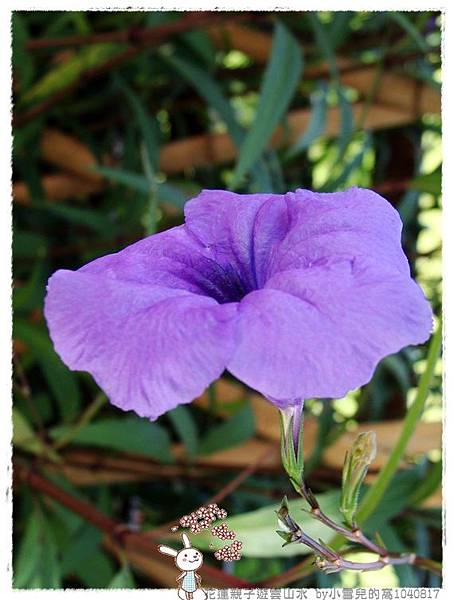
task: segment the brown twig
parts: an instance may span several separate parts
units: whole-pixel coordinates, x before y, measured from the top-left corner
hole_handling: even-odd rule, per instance
[[[57,38],[30,39],[25,45],[26,49],[31,50],[58,48],[69,46],[85,46],[90,44],[107,43],[119,43],[142,44],[156,41],[157,36],[166,36],[186,30],[185,25],[182,24],[183,19],[161,26],[151,27],[131,27],[127,29],[119,31],[113,31],[83,35],[74,35]],[[266,13],[259,14],[247,12],[239,14],[229,14],[225,12],[209,11],[200,12],[196,11],[191,12],[187,11],[185,15],[184,19],[190,19],[195,21],[198,25],[203,24],[206,18],[209,25],[215,25],[221,16],[222,21],[228,16],[229,20],[261,19],[270,15]]]
[[[125,525],[106,515],[87,502],[73,496],[44,477],[38,472],[25,465],[15,462],[14,467],[14,473],[16,480],[45,495],[77,514],[103,532],[118,546],[147,554],[163,563],[168,564],[166,557],[159,553],[157,546],[158,538],[151,534],[144,536],[143,534],[132,531]],[[247,581],[224,572],[210,565],[205,564],[201,570],[207,580],[216,585],[224,587],[246,588],[251,586]]]
[[[211,497],[207,504],[212,503],[219,503],[232,493],[249,477],[254,473],[257,469],[270,455],[270,450],[268,449],[262,454],[256,460],[244,469],[217,493]],[[276,454],[280,453],[277,445],[275,449]]]
[[[86,83],[130,60],[145,50],[176,34],[186,32],[201,27],[211,26],[223,21],[227,18],[226,13],[206,12],[198,12],[188,14],[176,22],[145,30],[137,39],[138,33],[132,34],[130,29],[124,32],[118,32],[127,38],[133,35],[135,43],[123,51],[100,65],[87,70],[77,78],[73,82],[36,105],[13,119],[13,126],[21,127],[57,104],[70,93]],[[249,15],[241,14],[234,16],[229,15],[228,18],[237,20],[244,19]],[[40,40],[35,40],[36,45]]]
[[[227,484],[206,502],[206,504],[219,503],[232,493],[249,477],[254,473],[257,469],[270,455],[270,450],[268,449],[252,463],[245,468]],[[152,534],[155,536],[168,532],[171,527],[176,524],[174,520],[173,520],[152,530]],[[278,452],[279,448],[276,448],[276,452]]]

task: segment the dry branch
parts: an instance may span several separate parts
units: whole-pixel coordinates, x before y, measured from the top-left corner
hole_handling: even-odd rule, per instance
[[[36,471],[15,463],[14,468],[14,475],[17,481],[22,483],[52,499],[78,515],[106,534],[106,544],[109,549],[116,553],[122,552],[134,566],[140,567],[146,565],[147,569],[141,569],[154,580],[166,586],[175,587],[175,570],[173,564],[170,560],[171,572],[168,558],[159,553],[157,546],[159,539],[154,539],[149,531],[146,536],[132,531],[125,525],[106,515],[87,502],[73,496],[41,475]],[[250,587],[249,583],[210,565],[204,564],[201,570],[205,585],[220,587]]]

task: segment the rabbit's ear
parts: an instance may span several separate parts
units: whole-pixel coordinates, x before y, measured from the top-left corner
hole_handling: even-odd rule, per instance
[[[177,550],[174,549],[164,545],[160,545],[159,547],[158,545],[158,550],[163,554],[168,555],[174,557],[176,557],[178,553]]]
[[[183,544],[185,548],[192,548],[191,543],[186,533],[182,533],[182,538]]]

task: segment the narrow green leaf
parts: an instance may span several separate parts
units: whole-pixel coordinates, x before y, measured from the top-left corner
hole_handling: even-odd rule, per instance
[[[17,319],[14,324],[14,336],[24,342],[41,369],[53,394],[58,402],[61,416],[64,421],[70,421],[76,416],[79,410],[81,402],[80,393],[76,377],[62,362],[54,350],[51,342],[47,334],[42,330],[21,319]]]
[[[312,551],[303,544],[292,544],[282,548],[282,538],[276,534],[276,512],[277,506],[274,504],[236,516],[228,517],[225,521],[229,528],[234,531],[243,544],[242,555],[246,557],[287,557],[308,554]],[[302,503],[301,499],[288,501],[288,510],[305,533],[314,538],[325,537],[327,531],[326,527],[306,512],[301,511]],[[337,491],[330,491],[318,495],[317,498],[324,512],[335,520],[339,499],[339,495]],[[204,532],[197,535],[197,547],[203,550],[208,550],[210,544],[215,543],[210,532]]]
[[[443,462],[440,460],[434,464],[430,464],[430,467],[424,479],[419,486],[415,489],[410,501],[410,506],[417,506],[437,491],[441,485],[443,470]]]
[[[26,529],[20,545],[14,568],[14,587],[30,589],[56,589],[61,588],[61,575],[58,558],[58,551],[53,530],[41,508],[37,505],[27,521]]]
[[[129,566],[126,562],[116,574],[108,586],[109,589],[133,589],[136,587],[133,575]]]
[[[101,44],[96,44],[85,47],[78,51],[70,58],[61,64],[59,64],[48,72],[31,87],[21,99],[21,101],[29,103],[41,100],[69,85],[79,77],[83,72],[100,64],[106,61],[121,50],[120,44],[106,43]]]
[[[225,122],[227,129],[234,142],[236,147],[240,149],[246,134],[242,127],[237,123],[235,112],[230,103],[223,93],[222,89],[210,73],[182,57],[175,55],[170,56],[162,54],[163,60],[176,70],[177,73],[191,84],[205,100],[219,115],[221,119]],[[252,166],[252,171],[257,192],[273,190],[271,178],[265,163],[260,158]]]
[[[43,203],[33,205],[34,209],[44,212],[61,219],[71,224],[86,227],[100,234],[107,235],[112,233],[112,222],[104,215],[99,213],[92,209],[78,207],[61,204],[57,204]]]
[[[295,92],[302,73],[303,65],[302,53],[299,44],[281,23],[277,23],[274,35],[270,61],[268,63],[261,86],[259,102],[255,119],[241,147],[233,178],[232,187],[235,188],[262,154],[268,143],[274,130],[286,112]]]
[[[374,511],[386,491],[404,453],[409,440],[422,413],[432,379],[436,363],[438,359],[441,346],[442,336],[442,324],[440,320],[437,329],[432,336],[427,359],[426,370],[421,377],[415,401],[409,409],[405,418],[401,434],[390,455],[387,462],[380,472],[374,483],[369,489],[360,506],[357,517],[360,523],[366,520]]]
[[[156,120],[149,112],[142,101],[134,91],[119,76],[115,76],[115,82],[116,86],[122,93],[125,97],[130,107],[135,119],[138,128],[146,148],[148,158],[154,172],[158,169],[159,150],[159,128]]]
[[[441,192],[441,167],[439,167],[432,172],[432,173],[421,175],[417,177],[411,181],[409,187],[420,192],[433,194],[438,196]]]
[[[84,523],[82,527],[78,527],[76,531],[69,537],[69,547],[65,548],[65,551],[61,561],[61,567],[63,575],[66,576],[72,573],[78,565],[93,557],[96,553],[101,551],[102,533],[89,523]]]
[[[320,48],[328,64],[331,78],[333,82],[339,83],[339,72],[338,70],[334,45],[326,28],[320,21],[318,14],[314,12],[309,12],[307,16],[315,37],[317,47]]]
[[[51,448],[47,448],[41,439],[37,435],[22,413],[15,407],[13,407],[12,415],[13,425],[13,445],[27,452],[37,455],[43,455],[56,462],[61,462],[59,456]]]
[[[403,28],[413,40],[420,49],[424,53],[429,51],[430,49],[424,37],[417,28],[407,16],[403,12],[395,11],[391,11],[387,14],[389,14],[390,18]]]
[[[167,415],[171,421],[174,428],[179,436],[185,447],[189,456],[193,456],[197,453],[198,443],[198,434],[197,427],[189,408],[183,405],[181,405],[168,412]]]
[[[122,169],[100,166],[96,166],[95,170],[101,174],[107,179],[113,182],[121,184],[142,194],[150,194],[150,186],[147,179],[144,175]],[[159,202],[173,205],[181,210],[188,199],[188,195],[177,186],[169,183],[157,183],[155,189],[156,196]]]
[[[337,142],[338,144],[338,160],[342,160],[354,130],[354,120],[352,107],[345,94],[344,90],[340,86],[338,89],[338,94],[340,117],[340,129]]]
[[[199,450],[199,454],[209,454],[238,445],[249,439],[253,435],[255,428],[254,415],[249,402],[247,402],[244,407],[234,414],[230,419],[218,426],[211,429],[207,436],[200,441]]]
[[[326,128],[327,108],[327,90],[326,85],[323,83],[319,85],[317,90],[311,96],[311,104],[312,108],[311,117],[307,127],[301,136],[293,146],[287,151],[285,158],[288,159],[305,150],[319,137],[323,134]]]
[[[329,38],[331,42],[331,45],[334,50],[341,44],[345,44],[348,40],[351,30],[349,26],[351,20],[354,15],[354,11],[337,11],[333,13],[333,19],[329,26]]]
[[[213,77],[208,72],[187,59],[175,55],[164,55],[163,53],[162,58],[166,62],[182,77],[195,87],[199,94],[204,98],[208,105],[215,109],[225,123],[232,138],[237,146],[241,144],[244,136],[244,132],[236,120],[234,111],[230,103],[225,97],[220,87]]]
[[[394,552],[403,553],[408,553],[410,549],[403,544],[393,525],[386,525],[381,528],[380,534],[386,547],[390,549]],[[418,579],[415,576],[414,571],[410,565],[402,565],[400,566],[395,566],[394,568],[399,580],[400,587],[409,588],[419,587]]]
[[[11,23],[12,27],[12,64],[15,75],[17,74],[22,90],[26,90],[30,85],[34,77],[35,71],[33,57],[33,53],[27,51],[25,45],[29,38],[28,26],[25,20],[19,12],[15,11],[12,15]]]
[[[71,439],[71,444],[77,444],[93,446],[126,452],[135,453],[151,457],[166,462],[172,462],[173,458],[171,453],[169,436],[166,430],[159,425],[146,419],[133,416],[105,419],[90,423],[75,433]],[[68,433],[68,426],[54,428],[49,435],[56,440]]]

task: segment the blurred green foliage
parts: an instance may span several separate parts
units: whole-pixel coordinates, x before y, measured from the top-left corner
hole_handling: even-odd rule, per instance
[[[237,46],[226,31],[218,43],[206,23],[134,48],[134,32],[176,24],[187,16],[177,12],[27,12],[13,15],[14,189],[14,449],[17,462],[35,466],[74,497],[88,500],[105,513],[127,523],[139,498],[144,530],[175,519],[202,504],[233,477],[221,468],[209,477],[166,476],[164,467],[176,463],[170,445],[180,441],[186,449],[186,461],[244,443],[254,435],[255,424],[246,389],[224,422],[217,415],[217,395],[211,390],[209,412],[194,406],[181,406],[152,424],[111,407],[87,374],[69,372],[54,351],[41,314],[47,279],[58,268],[76,268],[96,257],[117,250],[145,235],[181,223],[183,203],[203,188],[227,188],[250,192],[282,192],[300,187],[332,192],[355,184],[379,189],[399,210],[404,224],[403,243],[413,271],[439,316],[441,308],[441,121],[438,112],[426,113],[381,128],[371,118],[379,91],[381,107],[387,105],[380,77],[389,72],[401,74],[435,90],[440,88],[440,15],[432,12],[347,12],[252,14],[224,15],[224,21],[268,35],[272,49],[267,62]],[[20,588],[99,587],[153,587],[158,585],[105,552],[101,533],[76,514],[23,485],[14,489],[14,586]],[[419,374],[425,370],[426,347],[408,348],[382,361],[369,385],[333,403],[308,401],[308,411],[320,418],[320,433],[306,470],[312,487],[331,507],[340,487],[340,473],[325,477],[323,449],[357,422],[402,418],[416,395]],[[420,507],[422,502],[439,488],[441,479],[440,452],[411,458],[411,465],[395,478],[367,526],[372,533],[376,529],[394,551],[414,551],[439,561],[441,555],[441,509]],[[307,552],[303,546],[281,549],[276,535],[273,509],[290,486],[283,474],[255,473],[224,501],[237,531],[247,541],[243,559],[229,569],[240,577],[255,582],[280,574],[295,564],[294,551]],[[87,447],[102,455],[129,453],[152,459],[163,466],[163,473],[144,482],[77,485],[49,470],[49,465],[67,465],[68,452]],[[406,566],[373,574],[309,575],[290,584],[301,586],[439,586],[439,578]],[[169,144],[202,135],[229,133],[237,152],[236,160],[206,160],[204,166],[194,166],[188,145],[185,168],[163,170],[162,161]],[[95,158],[96,165],[82,174],[77,157],[63,165],[44,157],[41,140],[48,127],[78,139]],[[365,94],[344,82],[341,59],[374,70],[373,84]],[[441,364],[439,360],[422,419],[441,421]],[[109,33],[100,42],[37,48],[30,41]],[[290,113],[302,109],[310,111],[309,124],[292,139]],[[61,174],[70,178],[62,199],[48,183]],[[285,143],[271,147],[269,143],[276,126],[281,124]],[[77,179],[99,185],[84,194],[71,187]],[[136,49],[130,60],[114,62],[131,47]],[[336,110],[337,135],[329,123]]]

